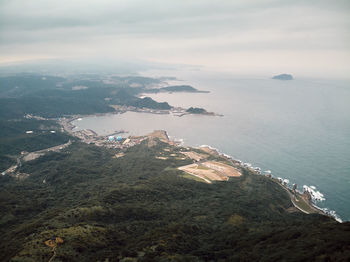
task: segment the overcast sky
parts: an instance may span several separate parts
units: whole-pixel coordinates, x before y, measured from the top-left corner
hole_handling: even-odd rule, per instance
[[[220,0],[105,0],[0,0],[0,63],[50,58],[71,59],[101,57],[129,60],[133,59],[169,63],[200,65],[239,74],[271,74],[285,72],[306,76],[350,77],[350,1],[332,0],[334,1],[310,0],[306,1],[290,0],[276,1]]]

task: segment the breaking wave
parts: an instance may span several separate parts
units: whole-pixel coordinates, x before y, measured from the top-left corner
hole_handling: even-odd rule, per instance
[[[327,199],[325,197],[320,191],[318,191],[316,187],[312,185],[312,186],[303,185],[303,190],[305,193],[305,191],[309,192],[309,193],[311,197],[311,203],[313,206],[327,215],[332,217],[337,221],[341,223],[343,222],[341,218],[337,215],[335,211],[327,208],[321,208],[316,205],[317,202],[321,202]],[[201,145],[198,147],[207,147],[212,150],[214,150],[219,154],[236,161],[240,163],[242,165],[240,166],[251,168],[255,170],[259,174],[271,175],[271,177],[274,177],[271,170],[267,170],[262,173],[261,171],[260,173],[260,167],[255,167],[250,163],[245,163],[242,161],[224,153],[220,152],[217,148],[207,145],[203,144],[205,145]],[[290,180],[286,178],[284,179],[280,177],[276,177],[278,178],[279,182],[284,184],[288,187],[290,188],[291,187]],[[303,192],[298,191],[298,192],[302,194]]]
[[[308,192],[310,195],[313,202],[316,203],[314,202],[324,201],[325,199],[324,195],[319,191],[318,192],[315,186],[310,186],[304,185],[303,187],[304,191]]]

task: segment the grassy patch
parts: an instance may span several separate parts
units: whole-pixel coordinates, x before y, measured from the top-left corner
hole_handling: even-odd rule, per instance
[[[191,175],[187,173],[185,173],[180,176],[187,179],[195,180],[194,181],[206,183],[206,181],[198,177]]]
[[[300,195],[296,195],[296,200],[293,200],[296,205],[303,210],[309,213],[314,213],[315,211],[310,206]]]

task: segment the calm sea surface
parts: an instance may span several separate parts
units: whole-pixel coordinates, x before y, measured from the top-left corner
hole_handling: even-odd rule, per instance
[[[121,129],[128,130],[130,134],[141,135],[156,129],[166,129],[170,136],[177,139],[182,138],[185,144],[190,146],[209,145],[235,158],[262,168],[262,170],[271,170],[274,176],[290,179],[290,183],[297,183],[301,191],[303,185],[313,186],[324,195],[325,200],[316,203],[320,207],[335,211],[342,220],[350,220],[350,81],[297,79],[292,81],[283,81],[268,79],[239,79],[225,75],[207,74],[197,71],[187,73],[172,72],[165,75],[178,77],[183,80],[176,84],[190,84],[198,89],[211,91],[208,93],[186,93],[158,94],[150,96],[158,101],[165,101],[174,106],[188,107],[192,106],[203,107],[208,110],[223,114],[223,117],[200,116],[188,116],[180,117],[129,112],[125,114],[84,118],[73,123],[79,128],[89,128],[102,135]],[[147,72],[151,76],[165,76],[155,72]]]

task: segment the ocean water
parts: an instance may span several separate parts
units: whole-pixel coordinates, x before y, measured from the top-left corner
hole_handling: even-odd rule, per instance
[[[198,71],[184,72],[174,71],[172,72],[146,72],[147,76],[174,76],[180,79],[176,84],[190,84],[198,89],[211,91],[208,93],[166,93],[151,95],[157,102],[165,101],[174,106],[188,107],[192,106],[203,107],[210,111],[221,113],[223,117],[201,116],[196,115],[179,117],[168,115],[158,115],[143,113],[128,112],[123,114],[84,118],[74,122],[78,129],[89,128],[102,135],[121,129],[129,131],[128,135],[141,135],[156,129],[166,129],[171,137],[184,140],[184,144],[192,146],[209,145],[224,153],[265,170],[271,170],[273,176],[289,179],[291,184],[296,183],[301,192],[304,185],[316,192],[321,200],[316,202],[317,206],[334,211],[344,221],[350,219],[350,82],[337,80],[299,79],[284,81],[261,78],[249,79]]]

